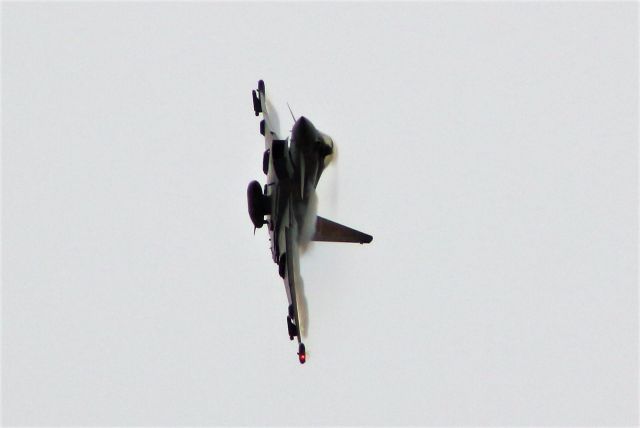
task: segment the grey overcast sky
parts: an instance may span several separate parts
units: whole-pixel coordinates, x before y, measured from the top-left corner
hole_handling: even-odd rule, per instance
[[[638,4],[633,2],[331,3],[2,3],[2,421],[9,425],[630,425],[638,424],[637,162],[638,158]],[[308,364],[300,366],[285,331],[286,298],[262,229],[254,237],[245,202],[248,181],[260,178],[263,144],[249,94],[260,77],[265,80],[285,132],[291,127],[286,102],[334,138],[340,154],[318,186],[320,214],[375,235],[372,246],[315,244],[301,261],[309,307]]]

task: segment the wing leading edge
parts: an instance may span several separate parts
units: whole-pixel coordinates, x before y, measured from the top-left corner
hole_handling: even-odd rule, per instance
[[[363,244],[372,242],[373,237],[372,236],[348,227],[324,218],[320,216],[317,216],[315,236],[311,237],[313,241],[336,242],[346,242]]]

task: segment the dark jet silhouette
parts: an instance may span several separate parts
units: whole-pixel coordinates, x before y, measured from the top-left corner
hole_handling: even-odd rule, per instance
[[[314,219],[309,219],[309,202],[325,166],[326,158],[333,154],[334,147],[331,138],[316,129],[305,116],[295,120],[290,139],[280,140],[270,123],[266,99],[264,82],[260,79],[257,90],[252,91],[254,111],[257,117],[261,112],[263,117],[260,123],[260,132],[265,138],[265,149],[263,159],[263,171],[268,178],[264,190],[258,181],[252,181],[247,189],[249,215],[256,229],[266,224],[270,235],[272,258],[278,266],[280,276],[284,279],[285,288],[289,304],[286,319],[290,341],[296,336],[299,344],[298,355],[300,363],[304,364],[306,360],[306,351],[301,339],[299,315],[299,301],[296,296],[295,268],[299,260],[298,245],[301,231],[305,226],[304,221],[316,221],[315,232],[310,239],[314,241],[368,243],[372,242],[372,236],[366,234],[318,216]]]

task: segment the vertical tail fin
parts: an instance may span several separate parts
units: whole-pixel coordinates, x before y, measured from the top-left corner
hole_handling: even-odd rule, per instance
[[[336,242],[350,242],[363,244],[372,242],[373,237],[372,236],[332,221],[319,216],[317,216],[316,227],[316,231],[312,239],[313,241]]]

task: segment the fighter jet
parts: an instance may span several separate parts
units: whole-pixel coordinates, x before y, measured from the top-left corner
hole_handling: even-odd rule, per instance
[[[270,119],[266,101],[265,84],[260,79],[257,90],[252,91],[254,113],[258,117],[261,113],[260,132],[265,138],[265,149],[263,157],[263,172],[266,176],[266,184],[263,188],[258,181],[251,181],[247,190],[249,216],[255,229],[267,225],[270,240],[272,259],[278,266],[279,274],[283,279],[288,302],[286,321],[290,340],[297,338],[299,363],[304,364],[306,360],[306,350],[301,338],[299,298],[295,275],[299,260],[300,231],[305,227],[305,222],[316,221],[315,232],[310,239],[314,241],[368,243],[372,242],[372,236],[323,218],[319,216],[309,219],[309,204],[329,156],[334,152],[333,139],[315,128],[311,121],[304,117],[296,118],[289,138],[282,140],[275,132]]]

